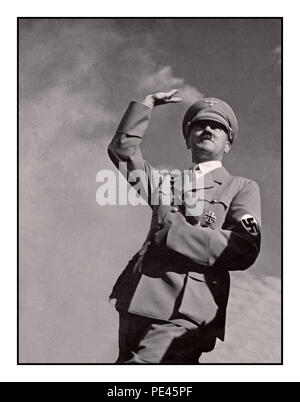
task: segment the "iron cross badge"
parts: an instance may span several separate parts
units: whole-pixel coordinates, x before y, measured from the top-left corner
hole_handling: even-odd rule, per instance
[[[212,211],[208,211],[205,215],[205,221],[207,224],[211,224],[215,222],[216,220],[216,214]]]

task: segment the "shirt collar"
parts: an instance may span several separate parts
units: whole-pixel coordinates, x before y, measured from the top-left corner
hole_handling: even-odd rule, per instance
[[[208,173],[215,169],[222,167],[222,162],[220,161],[206,161],[208,162],[203,162],[198,164],[196,163],[193,164],[191,168],[193,170],[200,170],[201,173],[204,174]]]

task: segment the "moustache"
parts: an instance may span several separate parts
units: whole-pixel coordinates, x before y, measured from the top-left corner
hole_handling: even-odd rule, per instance
[[[214,138],[212,133],[208,131],[205,131],[201,133],[199,137],[200,142],[202,140],[209,140],[213,141]]]

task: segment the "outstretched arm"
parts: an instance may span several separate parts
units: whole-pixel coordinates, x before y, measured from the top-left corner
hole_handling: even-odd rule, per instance
[[[108,153],[112,161],[115,165],[125,176],[128,181],[129,175],[134,171],[139,171],[144,173],[145,192],[143,195],[147,202],[150,204],[152,190],[150,185],[151,172],[153,169],[149,163],[144,160],[139,146],[143,136],[148,126],[151,116],[152,109],[157,106],[172,103],[182,102],[182,98],[176,97],[177,89],[167,92],[158,92],[153,94],[147,95],[142,102],[131,102],[128,107],[117,129],[116,133],[108,147]],[[127,162],[127,171],[123,172],[120,168],[120,162]]]

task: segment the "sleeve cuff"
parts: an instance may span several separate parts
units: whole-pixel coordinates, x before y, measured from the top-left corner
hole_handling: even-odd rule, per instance
[[[142,138],[143,135],[148,126],[152,112],[152,108],[149,107],[141,103],[136,101],[131,101],[117,129],[117,133],[131,135],[129,136],[134,136]]]

